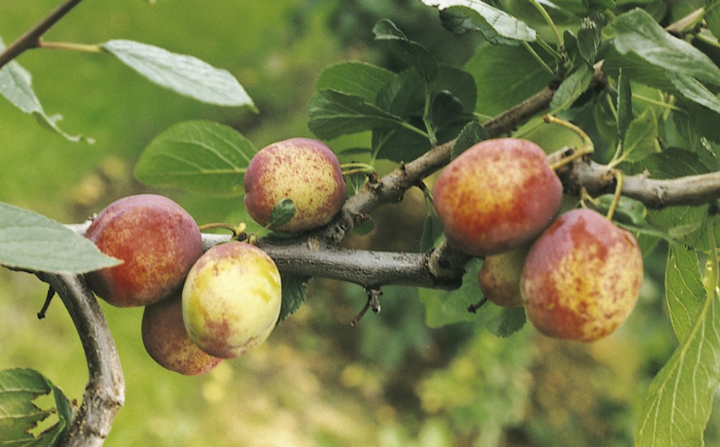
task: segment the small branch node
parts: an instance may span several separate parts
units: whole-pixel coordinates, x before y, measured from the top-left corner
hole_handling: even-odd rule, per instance
[[[476,303],[471,305],[467,308],[468,312],[472,313],[476,313],[482,306],[486,304],[488,300],[486,299],[488,298],[484,297]]]
[[[351,322],[351,326],[356,326],[359,322],[362,319],[369,309],[372,309],[375,314],[379,313],[381,311],[381,307],[379,299],[379,296],[383,294],[382,290],[376,286],[369,286],[364,289],[368,296],[368,300],[367,301],[361,310]]]
[[[44,319],[46,315],[47,309],[48,309],[51,302],[56,293],[53,287],[49,286],[45,301],[41,309],[37,314],[37,318],[40,319]]]

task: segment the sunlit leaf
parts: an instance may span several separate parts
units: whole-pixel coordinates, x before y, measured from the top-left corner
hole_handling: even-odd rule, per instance
[[[189,191],[219,196],[235,196],[243,193],[243,179],[245,170],[256,151],[251,142],[232,128],[214,122],[204,121],[188,121],[174,125],[156,137],[146,148],[141,155],[134,171],[135,176],[139,181],[152,186],[180,188]]]
[[[657,23],[653,17],[643,10],[638,8],[621,15],[613,22],[614,36],[614,45],[620,54],[633,53],[650,64],[672,73],[689,76],[699,80],[717,85],[720,84],[720,70],[709,57],[690,44],[669,34]]]
[[[652,381],[646,396],[636,434],[636,447],[675,447],[702,446],[705,429],[712,410],[712,401],[720,380],[720,298],[717,287],[719,282],[717,249],[715,241],[711,239],[711,259],[706,270],[704,297],[695,297],[699,302],[694,315],[688,315],[689,308],[675,304],[669,307],[671,312],[681,312],[674,320],[676,330],[682,338],[671,358]],[[702,282],[699,269],[694,266],[677,264],[673,258],[669,259],[682,270],[675,277],[687,282],[690,277],[692,285],[686,291],[695,295],[698,282]],[[672,301],[682,298],[684,303],[691,303],[687,296],[675,296]],[[707,233],[712,235],[715,231],[711,228]]]
[[[514,17],[479,0],[422,0],[424,4],[443,10],[452,7],[464,7],[472,10],[500,36],[509,39],[531,42],[536,40],[536,32],[526,24]]]
[[[670,81],[679,92],[688,99],[708,108],[716,113],[720,113],[720,99],[697,80],[689,76],[676,73],[668,72],[667,75]],[[716,116],[715,119],[720,118]]]
[[[23,112],[34,116],[42,126],[47,128],[61,135],[68,140],[73,142],[84,141],[92,144],[95,140],[82,136],[73,136],[66,133],[60,129],[57,123],[63,118],[58,115],[51,116],[47,115],[33,89],[31,73],[14,60],[0,69],[0,93],[11,103]],[[0,41],[0,53],[6,48],[1,38]]]
[[[252,100],[234,76],[226,70],[216,68],[205,62],[191,56],[177,54],[158,47],[133,41],[123,40],[112,40],[103,44],[102,48],[115,56],[125,64],[152,82],[181,94],[203,102],[223,106],[249,106],[255,108]]]
[[[702,299],[704,295],[704,289],[701,279],[697,253],[679,244],[670,244],[667,261],[665,276],[666,297],[670,315],[674,330],[679,341],[685,340],[692,329],[698,310],[702,305]]]
[[[0,202],[0,264],[13,268],[54,273],[83,273],[120,264],[119,260],[107,256],[101,253],[92,242],[72,231],[58,222],[31,211]]]

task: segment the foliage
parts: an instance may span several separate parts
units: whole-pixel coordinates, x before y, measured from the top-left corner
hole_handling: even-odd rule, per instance
[[[595,160],[630,175],[646,173],[654,179],[675,179],[714,172],[718,169],[720,90],[720,7],[715,0],[683,2],[648,1],[643,10],[626,1],[484,2],[477,0],[423,1],[423,11],[439,9],[435,22],[446,28],[445,41],[475,36],[477,44],[470,59],[453,65],[387,17],[374,21],[372,44],[393,61],[383,66],[364,61],[333,62],[320,72],[306,101],[307,128],[319,139],[328,140],[343,162],[365,162],[380,173],[417,159],[443,145],[449,145],[453,156],[491,134],[482,125],[550,85],[553,91],[548,113],[579,125],[592,139]],[[649,263],[662,247],[668,247],[664,283],[666,311],[678,345],[648,385],[637,415],[634,445],[702,446],[720,373],[718,243],[720,236],[716,195],[711,199],[660,209],[632,198],[601,195],[583,198],[584,205],[606,212],[613,209],[615,222],[636,233]],[[429,419],[417,444],[451,445],[466,437],[481,445],[499,445],[509,428],[520,426],[531,403],[529,372],[534,362],[524,312],[483,305],[475,315],[466,310],[483,299],[475,278],[483,260],[470,260],[460,288],[450,291],[427,288],[407,293],[386,287],[390,300],[408,299],[423,306],[426,327],[440,331],[474,323],[488,329],[455,338],[457,355],[436,360],[439,366],[424,377],[412,377],[425,412],[446,415],[448,420]],[[244,171],[256,150],[250,134],[212,120],[194,118],[175,122],[146,145],[134,169],[135,178],[147,187],[181,190],[209,201],[242,195]],[[100,45],[64,45],[67,49],[110,54],[154,83],[205,103],[263,111],[262,102],[253,100],[233,74],[196,59],[136,41],[114,39]],[[5,203],[0,211],[0,262],[9,267],[51,273],[81,273],[111,265],[85,239],[52,220]],[[355,348],[366,357],[382,348],[375,358],[381,368],[398,371],[408,356],[419,355],[425,342],[447,347],[417,326],[418,315],[390,308],[404,317],[384,326],[375,321]],[[0,69],[0,91],[17,110],[37,117],[40,124],[72,142],[88,142],[90,138],[71,136],[58,127],[58,117],[47,115],[32,85],[30,72],[14,60]],[[570,131],[544,125],[536,112],[511,132],[513,136],[535,140],[550,153],[577,141]],[[291,324],[307,307],[308,275],[284,275],[282,326]],[[428,252],[440,246],[443,239],[432,209],[432,198],[425,186],[419,214],[423,225],[410,251]],[[54,388],[46,384],[24,396],[24,410],[28,417],[36,410],[29,402]],[[384,432],[387,445],[404,436],[390,430]],[[71,416],[61,412],[59,431]],[[13,426],[13,433],[25,434],[28,427]],[[274,237],[258,227],[260,237]],[[364,189],[351,188],[352,195]]]

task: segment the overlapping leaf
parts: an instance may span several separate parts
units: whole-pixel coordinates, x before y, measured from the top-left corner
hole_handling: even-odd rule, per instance
[[[92,242],[72,231],[58,222],[31,211],[0,202],[0,264],[13,268],[54,273],[83,273],[115,265],[120,262],[101,253]]]
[[[243,191],[243,179],[245,170],[256,151],[251,142],[232,128],[217,123],[205,121],[187,121],[173,126],[156,137],[141,154],[134,172],[137,179],[146,184],[153,186],[181,188],[185,190],[219,196],[231,196],[240,195]]]
[[[69,402],[62,392],[39,373],[33,370],[20,368],[0,371],[0,445],[18,447],[48,447],[58,445],[64,433],[72,418],[72,410]],[[54,413],[58,415],[58,422],[37,437],[30,432],[40,423],[47,419]],[[54,398],[56,407],[52,409],[41,409],[33,402],[36,398],[52,394]]]
[[[57,123],[63,118],[58,115],[50,116],[45,111],[34,91],[32,85],[32,78],[30,72],[28,71],[15,61],[12,61],[0,69],[0,93],[11,103],[23,112],[35,116],[39,123],[45,127],[56,132],[72,142],[84,141],[92,144],[92,139],[86,137],[69,135],[60,128]],[[6,48],[1,38],[0,41],[0,53]]]
[[[668,261],[669,277],[669,289],[668,302],[675,330],[680,340],[680,344],[668,362],[653,380],[646,395],[636,436],[636,447],[681,447],[702,446],[704,431],[712,409],[712,400],[720,382],[720,298],[717,287],[719,283],[717,248],[712,227],[707,233],[711,235],[711,253],[704,286],[696,258],[679,253],[683,248],[673,247]]]
[[[510,40],[530,42],[535,41],[537,36],[535,31],[522,21],[510,15],[479,0],[422,0],[424,4],[443,10],[448,8],[459,7],[466,8],[474,13],[472,18],[480,30],[488,37],[487,30],[491,30],[497,36],[506,40]]]

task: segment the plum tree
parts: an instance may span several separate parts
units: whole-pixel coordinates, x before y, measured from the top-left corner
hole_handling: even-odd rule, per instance
[[[562,200],[562,184],[547,162],[547,157],[541,148],[530,141],[513,138],[502,138],[482,141],[461,154],[450,163],[439,176],[434,188],[434,203],[445,233],[449,241],[465,252],[477,256],[496,254],[515,248],[531,240],[549,225],[559,208]]]
[[[238,357],[265,341],[275,327],[281,307],[281,282],[279,272],[271,258],[257,247],[244,242],[228,242],[214,247],[206,252],[191,268],[182,292],[182,313],[188,335],[202,350],[213,356],[224,358]]]
[[[182,294],[180,289],[171,296],[156,303],[146,306],[143,312],[141,327],[141,332],[143,344],[150,357],[163,367],[167,369],[185,375],[197,375],[207,373],[221,363],[222,359],[208,355],[197,346],[187,335],[182,315]]]
[[[292,138],[269,145],[258,152],[249,163],[244,178],[244,187],[245,191],[244,204],[249,214],[259,223],[264,226],[270,224],[269,228],[275,231],[290,233],[295,233],[319,227],[327,223],[339,212],[347,197],[346,187],[338,158],[326,144],[310,138]],[[272,211],[282,199],[291,199],[295,208],[295,214],[290,220],[279,225],[273,225],[270,221]]]
[[[151,194],[141,194],[122,198],[112,203],[95,217],[85,233],[86,237],[96,244],[99,250],[108,255],[125,261],[120,265],[88,273],[87,278],[93,291],[110,304],[120,307],[143,306],[162,300],[180,288],[190,268],[203,252],[202,238],[195,220],[179,205],[167,197]]]
[[[593,341],[607,336],[617,329],[629,316],[637,302],[644,274],[642,254],[633,235],[615,225],[609,220],[595,211],[587,209],[578,209],[563,214],[539,237],[530,250],[522,272],[521,291],[528,318],[539,331],[552,337],[582,341]]]
[[[21,421],[36,418],[31,398],[24,402],[30,413],[9,422],[10,430],[0,430],[0,444],[100,446],[125,398],[121,362],[102,309],[89,288],[117,307],[147,304],[143,333],[148,353],[177,372],[194,372],[163,337],[172,334],[216,359],[235,357],[251,349],[303,304],[311,277],[343,281],[364,299],[357,307],[379,311],[381,294],[398,285],[417,300],[390,308],[395,329],[339,339],[372,340],[392,361],[411,349],[434,349],[416,356],[427,368],[402,377],[403,392],[386,394],[389,409],[406,390],[425,394],[419,381],[436,388],[408,419],[425,425],[429,408],[448,417],[424,433],[461,434],[460,442],[480,444],[510,427],[534,446],[548,443],[534,434],[548,432],[557,445],[583,444],[520,419],[539,393],[512,389],[512,396],[494,387],[523,385],[536,363],[550,360],[521,354],[549,341],[528,330],[519,337],[487,341],[485,329],[503,338],[524,329],[525,317],[544,334],[570,340],[592,341],[612,334],[633,309],[643,275],[643,255],[651,257],[647,303],[641,310],[669,316],[672,324],[658,325],[654,314],[645,315],[594,353],[615,342],[647,344],[641,327],[668,341],[644,371],[657,371],[641,409],[633,405],[637,447],[654,446],[659,438],[676,447],[701,444],[717,430],[706,430],[717,385],[720,346],[718,208],[720,194],[718,113],[718,40],[720,29],[717,2],[654,0],[641,10],[632,2],[590,1],[473,2],[421,0],[440,11],[441,28],[418,22],[413,32],[474,33],[480,38],[463,40],[474,55],[460,62],[456,36],[422,35],[422,40],[454,51],[431,51],[385,18],[374,22],[375,41],[340,53],[360,56],[364,62],[345,61],[326,66],[313,87],[307,83],[304,63],[262,88],[252,66],[241,71],[258,93],[272,91],[289,105],[280,112],[284,132],[301,121],[288,113],[307,112],[307,129],[317,139],[291,138],[258,151],[240,131],[263,122],[262,136],[278,132],[268,125],[275,109],[251,121],[226,113],[216,115],[232,125],[196,120],[178,123],[156,136],[138,159],[134,177],[146,186],[123,184],[128,195],[140,188],[173,187],[197,213],[252,216],[263,228],[249,234],[235,221],[232,236],[201,233],[186,215],[174,230],[163,200],[150,199],[147,206],[112,205],[93,222],[67,225],[0,203],[0,263],[14,270],[33,273],[61,298],[80,335],[90,373],[80,409],[58,403],[57,439],[36,442]],[[48,41],[43,35],[82,0],[63,0],[60,6],[5,48],[0,40],[0,95],[68,140],[83,141],[60,130],[58,120],[45,113],[33,91],[30,75],[14,60],[28,49],[64,48],[113,57],[154,82],[186,96],[220,106],[256,108],[230,70],[216,69],[201,61],[138,42],[113,40],[97,45]],[[121,134],[144,137],[158,122],[139,114]],[[476,277],[490,303],[517,306],[517,284],[525,307],[497,309],[493,304],[477,305]],[[557,211],[562,193],[569,201],[598,209],[615,221],[589,210]],[[310,6],[293,17],[293,39],[308,29],[303,15],[316,12]],[[305,109],[284,89],[296,80],[309,99]],[[420,313],[429,327],[471,322],[461,329],[438,334],[420,326]],[[183,280],[182,330],[178,330],[177,300],[174,296]],[[233,44],[221,46],[229,64],[242,59]],[[293,215],[281,222],[272,217],[290,201]],[[426,206],[406,213],[420,190]],[[159,243],[169,238],[178,243],[178,253]],[[4,138],[22,127],[0,126]],[[329,22],[347,24],[347,10]],[[366,57],[365,46],[388,53]],[[124,139],[134,155],[140,140]],[[98,250],[125,261],[118,267]],[[469,358],[480,349],[491,361]],[[47,200],[67,199],[58,188]],[[523,264],[521,250],[535,239]],[[400,8],[403,19],[422,20]],[[493,414],[493,418],[467,418],[468,414]],[[207,195],[234,199],[205,202]],[[666,368],[654,363],[666,354]],[[380,351],[361,347],[368,357]],[[565,349],[588,349],[570,342]],[[542,124],[563,121],[564,128]],[[370,167],[351,172],[349,165]],[[438,173],[434,191],[427,187]],[[554,374],[568,373],[552,364]],[[319,306],[339,306],[334,299]]]

